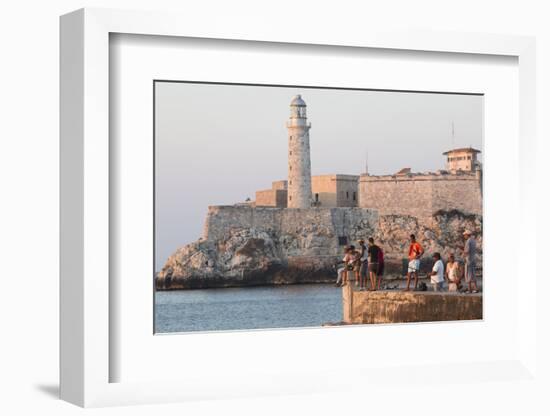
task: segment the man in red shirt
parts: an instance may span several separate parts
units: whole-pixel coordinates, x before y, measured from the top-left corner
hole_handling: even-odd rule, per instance
[[[413,276],[415,281],[414,288],[416,291],[418,283],[418,273],[420,266],[420,257],[424,254],[424,250],[421,245],[417,242],[414,234],[410,234],[410,243],[408,252],[408,256],[409,264],[408,262],[407,285],[405,291],[410,291],[410,281]]]

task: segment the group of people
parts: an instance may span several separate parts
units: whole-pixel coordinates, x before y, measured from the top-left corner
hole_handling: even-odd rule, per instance
[[[361,290],[379,290],[381,285],[382,277],[384,270],[384,254],[382,248],[375,244],[373,238],[368,238],[368,248],[362,239],[358,241],[358,248],[352,245],[346,247],[344,257],[338,270],[337,286],[346,285],[353,275],[357,287]],[[427,276],[430,280],[433,291],[443,291],[443,283],[447,282],[448,292],[458,292],[461,288],[462,277],[466,284],[465,293],[478,293],[478,289],[475,275],[476,259],[476,242],[470,230],[464,230],[463,235],[465,242],[463,251],[464,267],[457,261],[454,254],[450,254],[445,267],[441,254],[437,252],[433,254],[433,263],[432,270]],[[418,289],[420,265],[420,260],[424,253],[424,249],[416,239],[415,235],[411,233],[408,251],[408,262],[407,279],[405,291],[410,291],[411,281],[414,281],[414,290]]]
[[[336,286],[346,285],[353,275],[355,281],[355,285],[361,290],[369,290],[374,291],[380,289],[382,278],[384,271],[384,254],[382,248],[375,244],[373,238],[369,238],[367,247],[364,240],[359,240],[357,249],[354,245],[345,246],[344,256],[337,271],[338,276]]]

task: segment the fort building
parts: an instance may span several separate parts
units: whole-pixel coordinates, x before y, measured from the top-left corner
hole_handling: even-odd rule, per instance
[[[312,177],[312,198],[314,207],[358,207],[359,194],[358,190],[359,176],[357,175],[329,174],[331,175],[318,175]]]
[[[481,153],[480,151],[471,147],[467,148],[460,148],[447,151],[442,154],[447,157],[447,163],[446,167],[448,171],[466,171],[471,172],[481,167],[477,158],[477,154]]]
[[[433,172],[418,173],[407,167],[392,175],[373,175],[366,173],[359,175],[330,174],[311,176],[309,131],[311,126],[307,121],[306,104],[300,95],[296,95],[290,102],[290,118],[287,122],[288,136],[288,179],[273,182],[271,189],[257,191],[253,206],[284,208],[319,208],[358,207],[378,210],[381,215],[404,215],[429,220],[436,213],[443,210],[459,210],[465,213],[482,215],[482,175],[481,164],[478,158],[479,150],[469,147],[452,149],[443,153],[446,158],[446,169]]]
[[[269,207],[286,208],[288,195],[287,188],[287,181],[285,180],[278,181],[272,182],[272,188],[270,189],[256,191],[255,206],[262,207]]]
[[[358,207],[359,195],[359,175],[330,174],[328,175],[316,175],[311,177],[311,184],[312,190],[311,201],[311,207],[333,208],[336,207]],[[262,207],[268,207],[287,208],[287,181],[282,180],[273,182],[271,189],[262,190],[256,191],[255,206]]]

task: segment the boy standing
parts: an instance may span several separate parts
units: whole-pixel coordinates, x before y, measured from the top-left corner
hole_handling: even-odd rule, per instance
[[[424,250],[421,245],[417,242],[414,234],[410,234],[410,243],[408,252],[408,256],[409,264],[408,262],[407,285],[405,291],[410,291],[410,280],[414,275],[414,282],[415,280],[414,288],[416,291],[418,283],[418,273],[420,266],[420,257],[424,254]]]

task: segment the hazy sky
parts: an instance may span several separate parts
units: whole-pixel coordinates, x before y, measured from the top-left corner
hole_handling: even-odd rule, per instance
[[[365,171],[367,151],[369,172],[373,174],[391,174],[404,167],[411,167],[413,171],[432,171],[444,168],[445,160],[441,153],[454,147],[472,146],[482,150],[482,117],[483,98],[479,96],[299,88],[175,83],[156,82],[156,269],[160,270],[168,256],[179,247],[200,238],[208,205],[222,205],[243,201],[248,197],[254,199],[256,190],[271,188],[271,181],[287,178],[287,134],[285,123],[289,115],[289,102],[294,95],[301,94],[307,105],[308,120],[312,125],[310,132],[312,174],[359,174]],[[453,144],[451,125],[454,121],[455,133]]]

